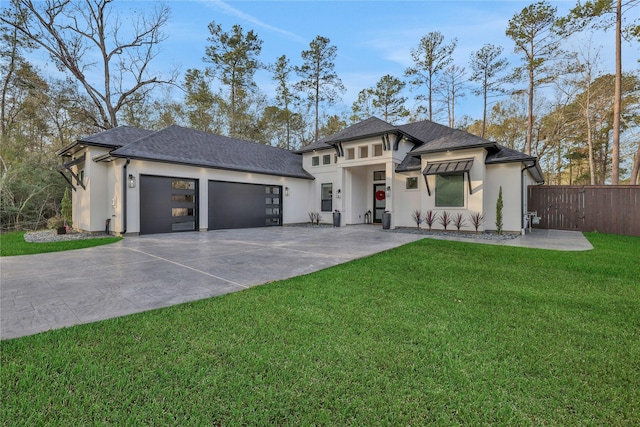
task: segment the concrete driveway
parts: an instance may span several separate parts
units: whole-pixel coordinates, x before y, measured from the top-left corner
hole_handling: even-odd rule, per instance
[[[381,232],[378,226],[351,226],[335,228],[276,227],[127,237],[116,244],[68,252],[0,258],[1,278],[0,339],[19,337],[53,329],[101,320],[233,292],[272,281],[309,273],[395,247],[425,237],[411,234]]]

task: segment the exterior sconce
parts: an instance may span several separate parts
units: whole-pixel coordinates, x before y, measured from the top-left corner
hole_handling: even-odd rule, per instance
[[[339,199],[341,198],[341,189],[339,189],[338,188],[336,197]]]
[[[289,196],[290,194],[290,189],[289,187],[285,187],[285,196]]]
[[[129,174],[128,179],[128,184],[129,188],[135,188],[136,184],[136,179],[134,175],[133,174]]]

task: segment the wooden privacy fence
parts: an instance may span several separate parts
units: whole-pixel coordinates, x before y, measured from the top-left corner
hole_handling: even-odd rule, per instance
[[[543,185],[543,186],[528,186],[528,210],[537,212],[539,218],[539,224],[534,224],[533,228],[587,231],[596,231],[605,233],[635,236],[640,236],[640,186],[621,185],[615,186],[595,186]]]

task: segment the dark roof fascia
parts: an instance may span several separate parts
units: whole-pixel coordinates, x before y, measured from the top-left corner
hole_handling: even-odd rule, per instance
[[[352,142],[368,138],[378,137],[387,134],[392,134],[396,135],[400,133],[404,136],[411,136],[397,129],[387,131],[361,135],[359,136],[346,138],[344,139],[340,139],[324,143],[326,144],[334,146],[340,143],[345,143]],[[416,138],[411,137],[412,141]]]
[[[454,151],[458,151],[470,149],[484,148],[488,151],[495,146],[495,143],[485,143],[481,144],[476,144],[459,147],[451,148],[427,149],[424,145],[411,153],[418,155],[423,155],[435,153],[449,152]]]
[[[326,146],[323,146],[319,145],[316,147],[312,147],[316,143],[312,143],[307,146],[294,151],[294,153],[298,153],[301,154],[310,152],[319,151],[330,150],[335,151],[335,147],[331,145],[326,144]]]
[[[179,162],[181,161],[148,158],[140,156],[124,155],[112,154],[112,157],[123,158],[134,160],[147,161],[151,162],[175,165],[180,165],[196,167],[202,167],[210,169],[224,170],[248,173],[253,173],[262,175],[286,177],[312,180],[316,178],[303,169],[304,174],[297,175],[291,174],[286,174],[271,172],[263,172],[252,169],[233,168],[203,164],[186,162]]]

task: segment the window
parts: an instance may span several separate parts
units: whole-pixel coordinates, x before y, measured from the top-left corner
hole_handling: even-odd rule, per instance
[[[374,171],[373,174],[373,180],[376,181],[384,181],[386,177],[385,176],[385,171]]]
[[[349,160],[355,159],[355,149],[353,148],[348,148],[346,152],[346,159]]]
[[[383,150],[382,144],[376,144],[374,145],[373,146],[373,156],[375,157],[382,156]]]
[[[362,158],[367,158],[368,156],[368,146],[362,146],[360,147],[359,148],[359,157]]]
[[[321,186],[321,211],[328,212],[332,211],[332,183],[322,183]]]
[[[323,165],[326,165],[331,164],[331,155],[327,154],[329,155],[323,155]]]
[[[436,175],[436,186],[435,203],[437,207],[464,207],[464,179],[463,174],[456,174],[454,175]]]
[[[319,156],[316,156],[312,157],[312,166],[318,166],[319,164]]]
[[[80,170],[79,168],[78,175],[79,181],[80,183],[84,183],[85,171],[85,170],[86,169],[82,168]]]
[[[417,189],[418,187],[418,178],[416,177],[407,177],[406,180],[406,189]]]

